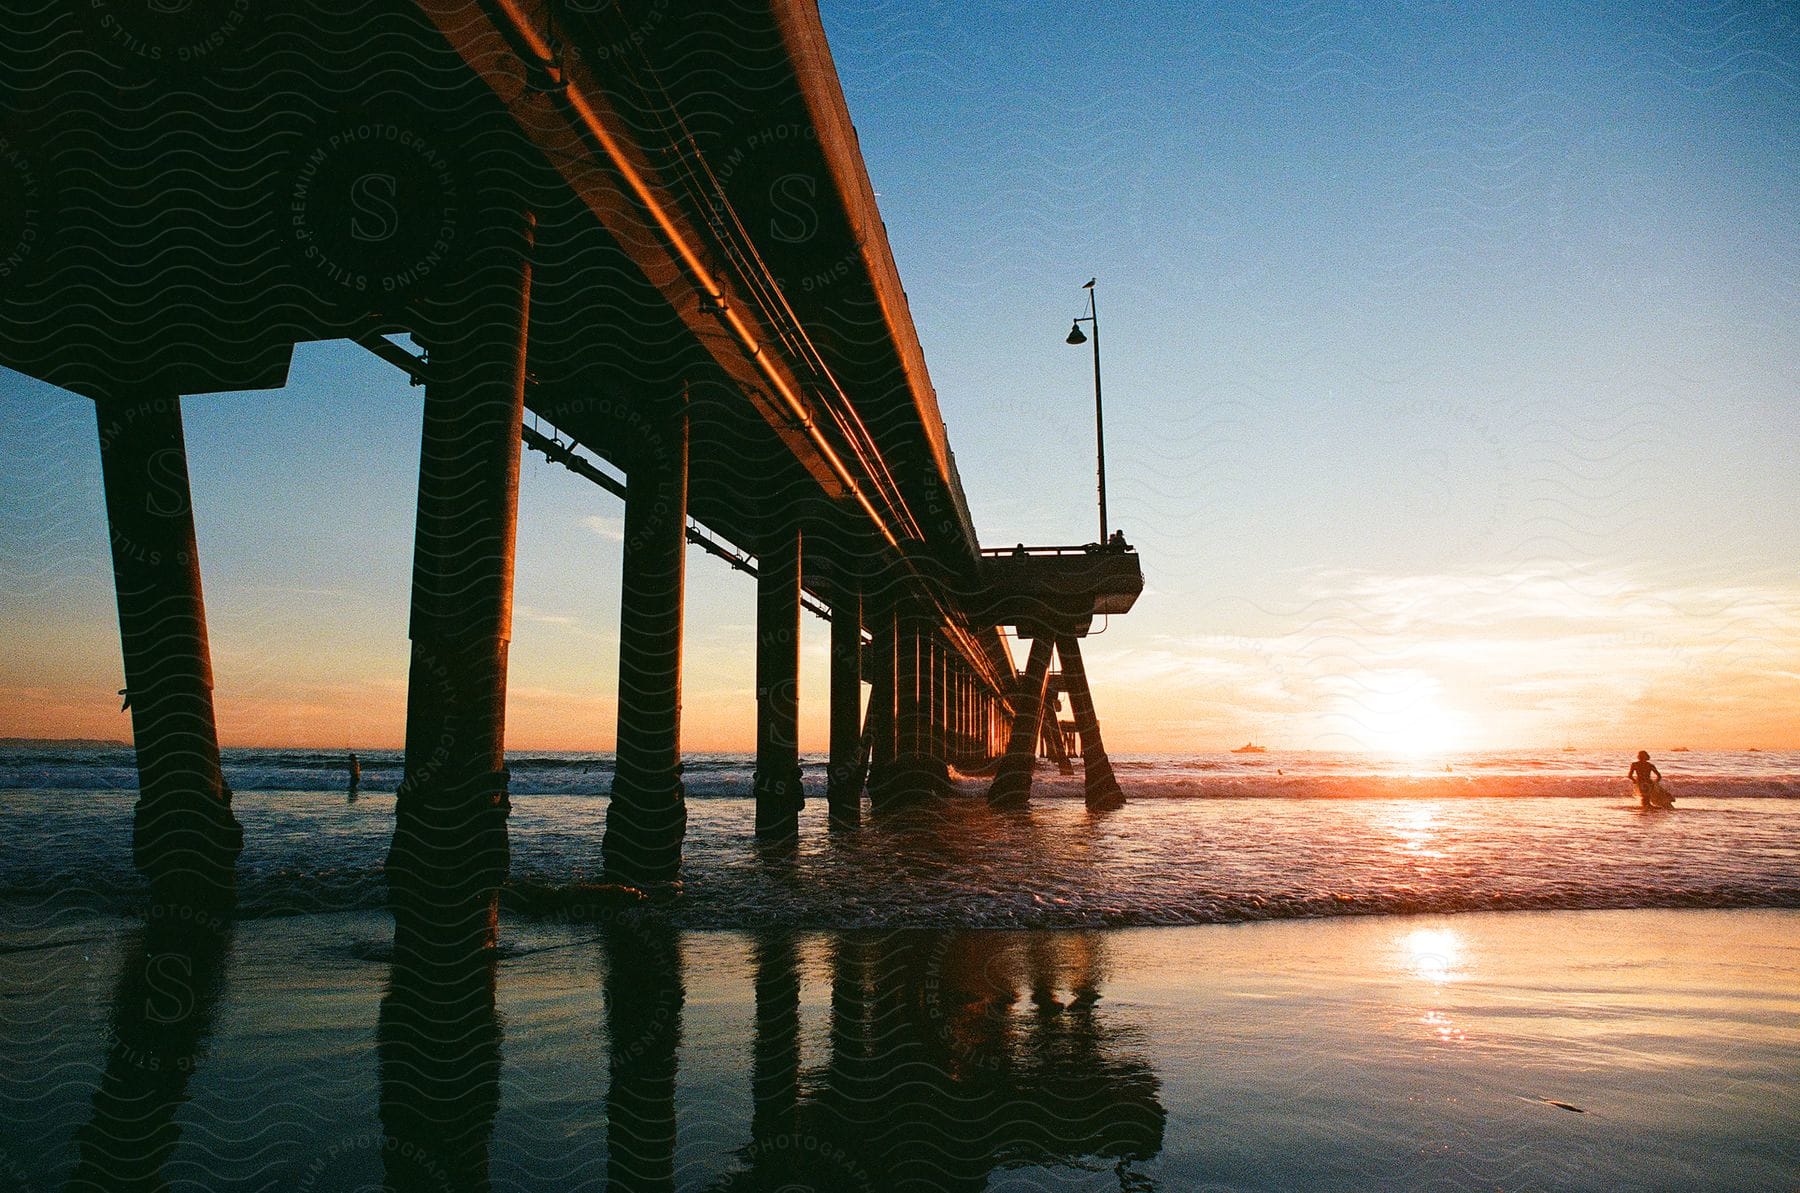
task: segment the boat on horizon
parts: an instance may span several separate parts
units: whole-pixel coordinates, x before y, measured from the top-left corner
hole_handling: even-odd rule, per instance
[[[1266,748],[1255,744],[1251,741],[1229,752],[1236,754],[1266,753]]]

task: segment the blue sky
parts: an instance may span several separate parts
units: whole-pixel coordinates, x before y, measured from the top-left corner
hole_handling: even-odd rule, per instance
[[[1791,7],[1729,3],[1698,13],[1619,5],[1508,6],[1472,15],[1450,6],[989,5],[825,2],[823,14],[978,525],[987,543],[1083,541],[1093,535],[1091,374],[1087,351],[1062,344],[1088,276],[1101,278],[1112,517],[1143,551],[1150,591],[1088,648],[1108,738],[1126,749],[1218,748],[1252,737],[1294,747],[1399,749],[1562,742],[1800,745],[1790,711],[1800,693],[1800,479],[1800,239],[1800,25]],[[190,399],[189,443],[225,734],[237,741],[398,739],[419,395],[387,367],[342,346],[307,346],[285,392]],[[0,732],[126,732],[113,702],[118,660],[91,413],[84,401],[2,373],[5,631],[20,649],[0,667]],[[518,745],[611,744],[618,566],[616,501],[529,456],[523,484],[511,720]],[[698,555],[690,563],[688,724],[696,747],[740,746],[750,741],[751,583]],[[807,619],[806,733],[823,741],[823,625]]]

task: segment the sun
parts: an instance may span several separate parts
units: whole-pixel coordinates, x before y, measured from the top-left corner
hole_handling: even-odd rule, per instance
[[[1459,750],[1467,739],[1466,717],[1443,704],[1441,683],[1435,676],[1415,671],[1379,671],[1362,673],[1340,693],[1336,701],[1339,714],[1348,720],[1350,734],[1369,752],[1415,759],[1446,755]]]

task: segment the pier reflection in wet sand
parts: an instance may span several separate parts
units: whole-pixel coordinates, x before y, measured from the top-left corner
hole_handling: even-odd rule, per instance
[[[614,1190],[981,1190],[998,1168],[1045,1166],[1116,1172],[1120,1188],[1151,1187],[1132,1167],[1161,1151],[1166,1114],[1135,1028],[1100,1010],[1106,954],[1104,934],[910,930],[825,934],[772,930],[751,935],[683,932],[656,914],[627,913],[553,933],[547,949],[493,950],[413,924],[398,927],[375,1022],[333,1024],[346,1056],[365,1055],[377,1122],[332,1122],[328,1144],[303,1113],[309,1090],[272,1083],[253,1088],[259,1107],[250,1109],[242,1076],[207,1074],[213,1032],[223,1032],[226,1071],[242,1064],[229,1013],[218,1010],[234,966],[231,920],[170,924],[158,916],[128,933],[104,1035],[111,1047],[75,1145],[69,1189],[160,1189],[199,1173],[224,1185],[324,1188],[343,1182],[402,1193],[573,1186]],[[524,1016],[509,1032],[522,1054],[507,1067],[503,1004],[509,981],[531,987],[545,976],[538,953],[585,959],[586,980],[564,996],[590,1011],[588,1032],[604,1047],[604,1070],[567,1066],[554,1078],[539,1066],[533,1032],[563,1033],[565,1025]],[[212,1080],[235,1090],[225,1101],[255,1125],[255,1154],[236,1155],[214,1119]],[[683,1041],[689,980],[704,982],[701,1039]],[[200,1096],[199,1135],[182,1138],[183,1105]],[[750,1094],[743,1118],[728,1088],[742,1082]],[[511,1129],[495,1130],[506,1101],[516,1105]],[[319,1028],[294,1022],[292,1045]],[[604,1133],[604,1161],[584,1142]],[[568,1154],[560,1171],[551,1152],[559,1139]],[[683,1063],[696,1067],[677,1093]],[[739,1030],[733,1007],[751,1012]],[[813,1036],[803,1020],[825,1019]],[[521,1134],[518,1113],[534,1116]]]
[[[107,1047],[104,1072],[93,1095],[91,1118],[76,1132],[77,1163],[67,1188],[80,1191],[164,1189],[164,1167],[181,1138],[176,1113],[187,1100],[190,1078],[205,1059],[230,947],[232,924],[225,912],[162,902],[149,909],[141,926],[128,931],[109,1019],[103,1034]]]
[[[801,1073],[797,1051],[799,982],[793,936],[768,933],[756,940],[755,1115],[742,1167],[713,1186],[725,1190],[982,1189],[1000,1166],[1073,1164],[1117,1168],[1123,1188],[1136,1184],[1130,1166],[1159,1152],[1166,1117],[1153,1071],[1132,1048],[1131,1031],[1111,1024],[1097,1010],[1103,949],[1099,934],[901,931],[843,934],[830,941],[831,994],[828,1059],[819,1071]]]
[[[502,1061],[502,1032],[495,1008],[496,951],[472,942],[465,931],[438,932],[428,923],[412,924],[403,916],[396,929],[391,977],[381,1005],[379,1026],[380,1116],[385,1135],[381,1152],[387,1189],[399,1193],[482,1193],[489,1188],[489,1142],[499,1098],[498,1078]]]

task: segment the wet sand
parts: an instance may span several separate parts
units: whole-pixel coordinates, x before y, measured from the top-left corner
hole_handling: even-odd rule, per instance
[[[1109,931],[740,932],[518,920],[503,924],[504,949],[461,982],[395,965],[390,919],[362,911],[246,921],[233,926],[217,964],[170,950],[128,919],[59,914],[51,928],[5,933],[1,1177],[25,1189],[156,1172],[174,1188],[474,1188],[617,1189],[1781,1188],[1800,1180],[1800,912],[1637,910],[1376,917]],[[414,1145],[422,1122],[454,1145]]]

